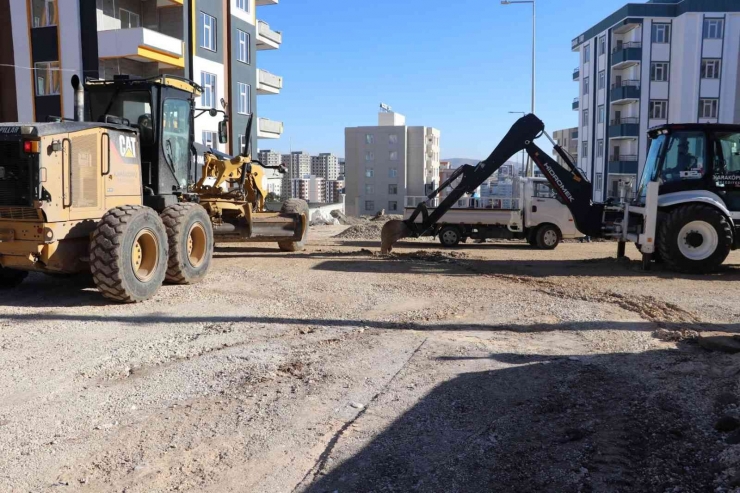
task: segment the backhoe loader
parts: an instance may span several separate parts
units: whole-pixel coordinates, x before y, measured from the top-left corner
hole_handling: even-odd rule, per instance
[[[20,284],[32,270],[49,274],[74,274],[89,271],[98,289],[107,298],[121,302],[138,302],[152,297],[164,281],[183,284],[199,282],[207,273],[212,259],[215,234],[231,240],[238,236],[222,227],[232,219],[239,225],[239,239],[278,242],[284,250],[300,249],[307,234],[308,210],[304,202],[288,201],[280,214],[264,213],[232,188],[228,199],[218,203],[221,210],[230,201],[239,203],[242,213],[225,217],[207,203],[202,207],[195,185],[193,130],[196,113],[195,102],[201,91],[197,83],[170,75],[140,80],[124,76],[109,80],[87,80],[84,85],[75,75],[72,81],[75,92],[75,120],[62,119],[41,123],[0,123],[0,288],[11,288]],[[204,157],[212,170],[225,160],[210,151]],[[226,143],[228,117],[219,126],[219,142]],[[249,155],[238,158],[243,165],[252,163]],[[204,110],[215,116],[218,111],[212,108]]]

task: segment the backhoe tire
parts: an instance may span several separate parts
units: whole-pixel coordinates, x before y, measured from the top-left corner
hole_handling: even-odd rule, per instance
[[[452,247],[456,246],[460,243],[462,236],[459,229],[455,226],[444,226],[440,231],[438,236],[441,244],[445,247]]]
[[[143,301],[152,297],[163,283],[167,268],[168,254],[167,233],[160,217],[153,209],[141,205],[116,207],[108,211],[99,222],[93,234],[90,249],[90,263],[93,280],[96,286],[106,298],[120,302],[131,303]]]
[[[167,207],[160,215],[167,233],[169,251],[167,269],[165,278],[166,282],[177,284],[193,284],[201,280],[208,273],[214,249],[214,234],[211,220],[203,207],[195,203],[179,203]]]
[[[21,284],[28,276],[28,272],[4,267],[0,267],[0,290],[6,290],[15,288]]]
[[[728,220],[720,211],[713,207],[700,204],[689,204],[677,208],[670,212],[658,225],[657,240],[658,255],[669,269],[687,273],[699,274],[715,272],[729,255],[733,242],[733,236],[731,227]]]
[[[562,235],[560,231],[556,226],[549,224],[544,224],[538,228],[536,235],[535,235],[537,247],[540,249],[549,250],[555,249],[559,244],[562,238]]]
[[[292,198],[284,202],[281,209],[281,213],[292,214],[303,214],[306,222],[305,229],[302,238],[298,241],[282,241],[278,242],[279,250],[286,252],[293,252],[302,251],[305,247],[308,235],[309,208],[307,202],[301,199]]]

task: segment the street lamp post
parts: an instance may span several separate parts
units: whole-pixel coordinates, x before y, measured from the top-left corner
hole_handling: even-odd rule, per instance
[[[501,5],[520,4],[532,4],[532,62],[531,85],[531,113],[535,113],[535,108],[536,80],[535,76],[536,64],[536,0],[501,0]],[[531,160],[528,160],[527,171],[527,176],[531,176]]]
[[[510,111],[507,113],[512,114],[520,114],[525,117],[526,113],[527,112],[521,111]],[[522,151],[522,155],[521,162],[522,166],[525,166],[525,151],[523,147]],[[525,170],[525,176],[529,176],[528,173],[528,165],[527,163]]]

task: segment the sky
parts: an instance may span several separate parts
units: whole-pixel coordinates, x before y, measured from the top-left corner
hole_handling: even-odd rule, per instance
[[[257,7],[257,17],[269,23],[272,29],[284,32],[281,49],[257,52],[257,67],[284,77],[284,87],[280,95],[258,95],[258,115],[284,122],[284,134],[279,140],[259,140],[259,148],[281,151],[331,152],[344,157],[344,127],[377,125],[377,114],[381,101],[406,116],[408,125],[432,126],[441,130],[441,157],[485,159],[519,116],[508,111],[530,111],[531,79],[531,4],[501,5],[499,0],[280,0],[278,5]],[[571,109],[572,99],[578,96],[578,83],[572,80],[572,70],[578,66],[578,55],[571,51],[571,40],[625,4],[626,0],[537,0],[537,30],[536,113],[545,123],[548,133],[577,125],[577,113]]]

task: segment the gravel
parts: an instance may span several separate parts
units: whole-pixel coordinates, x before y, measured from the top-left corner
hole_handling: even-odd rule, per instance
[[[566,244],[553,251],[539,251],[514,243],[489,243],[442,250],[435,242],[400,243],[388,257],[335,236],[348,226],[312,227],[308,250],[289,255],[270,245],[218,245],[210,274],[200,285],[163,287],[152,301],[132,306],[108,304],[84,279],[61,280],[33,274],[19,289],[0,295],[0,491],[158,492],[163,491],[472,491],[705,491],[728,492],[740,484],[740,440],[731,429],[740,417],[740,355],[708,351],[697,345],[697,334],[710,331],[738,333],[740,291],[731,288],[740,277],[740,252],[731,253],[726,271],[713,276],[683,276],[661,270],[643,273],[635,249],[628,250],[632,261],[612,262],[617,246],[608,243]]]

